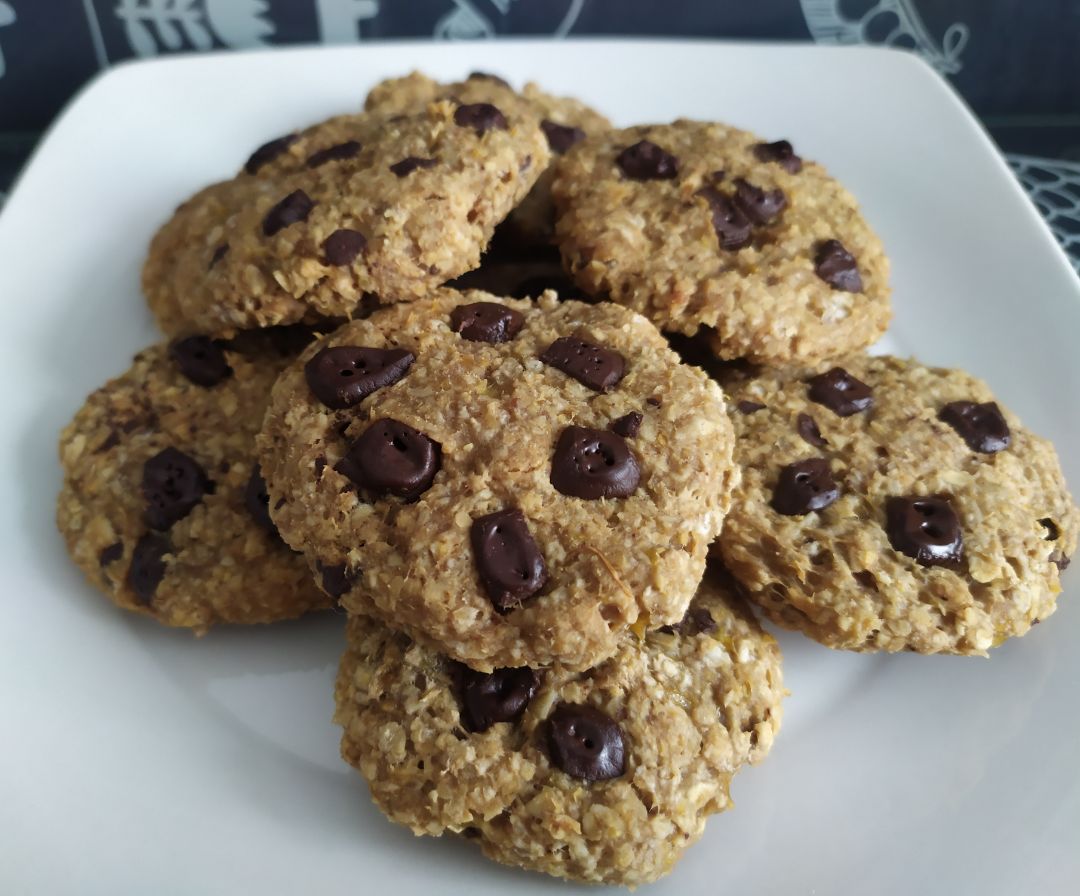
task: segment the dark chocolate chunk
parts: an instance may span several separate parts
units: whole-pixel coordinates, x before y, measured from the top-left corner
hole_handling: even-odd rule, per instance
[[[495,105],[488,103],[475,103],[458,106],[454,114],[454,121],[459,126],[472,128],[479,136],[490,130],[508,130],[508,124],[504,115]]]
[[[203,469],[193,458],[173,447],[168,447],[146,461],[143,467],[142,491],[146,504],[144,519],[152,529],[165,530],[184,517],[200,502],[205,494],[212,492],[213,486]]]
[[[359,154],[362,148],[361,144],[355,140],[350,140],[345,142],[316,151],[308,157],[305,165],[309,168],[315,168],[332,161],[339,161],[352,158]]]
[[[128,574],[128,584],[141,604],[150,606],[155,592],[163,577],[166,569],[164,557],[172,549],[168,539],[160,533],[150,532],[141,536],[134,547]]]
[[[403,378],[415,360],[413,353],[404,349],[384,349],[355,346],[336,346],[322,349],[305,364],[304,370],[307,383],[312,392],[325,406],[335,409],[350,408],[377,390],[395,383]]]
[[[625,772],[625,748],[623,734],[619,725],[607,714],[589,705],[564,703],[558,705],[547,720],[547,736],[549,755],[555,766],[573,777],[591,782],[621,777]]]
[[[1012,443],[1010,430],[996,402],[977,403],[968,401],[955,401],[945,405],[938,414],[939,419],[951,426],[974,452],[992,454],[1006,449]]]
[[[100,565],[103,569],[121,558],[123,554],[123,546],[122,542],[116,542],[107,546],[101,550],[98,557]]]
[[[244,492],[244,500],[245,506],[257,524],[266,531],[279,538],[278,530],[270,515],[269,508],[269,496],[266,484],[257,463],[253,468]]]
[[[477,571],[489,599],[498,610],[505,611],[520,605],[525,599],[538,592],[546,584],[547,572],[543,555],[529,531],[527,522],[521,510],[510,508],[475,519],[471,525],[470,534]]]
[[[286,151],[298,138],[298,134],[292,133],[267,142],[254,151],[245,164],[244,169],[247,174],[254,174],[262,167]]]
[[[643,416],[640,412],[632,411],[616,419],[609,424],[609,429],[618,435],[625,438],[632,438],[636,436],[643,421]]]
[[[335,564],[324,564],[320,561],[316,561],[316,568],[319,574],[321,587],[326,594],[336,600],[341,598],[351,587],[357,575],[349,570],[345,563]]]
[[[886,532],[893,548],[924,566],[955,565],[961,560],[963,545],[962,532],[957,514],[947,500],[935,497],[906,496],[889,498],[886,505]]]
[[[550,148],[555,154],[562,155],[577,143],[585,139],[585,133],[581,128],[559,124],[544,118],[540,125],[545,135]]]
[[[710,634],[717,630],[717,625],[708,609],[704,607],[689,607],[678,624],[659,627],[659,631],[669,634],[677,634],[685,637],[700,634]]]
[[[674,179],[678,172],[678,162],[677,158],[649,140],[642,140],[620,151],[616,159],[616,164],[627,178],[641,181]]]
[[[326,263],[332,266],[349,266],[366,247],[368,239],[360,232],[353,229],[341,228],[330,234],[323,243],[322,247]]]
[[[215,248],[211,256],[207,269],[209,270],[213,268],[225,257],[229,250],[229,246],[228,243],[222,243]]]
[[[567,426],[560,435],[553,455],[550,479],[552,485],[562,494],[589,500],[627,497],[636,490],[640,477],[640,471],[637,461],[623,437],[613,432],[577,426]]]
[[[1051,541],[1055,541],[1059,538],[1061,533],[1060,528],[1054,520],[1049,518],[1043,518],[1038,521],[1046,530],[1045,540]]]
[[[801,438],[809,444],[815,447],[824,447],[828,444],[826,439],[822,436],[815,420],[811,415],[804,413],[800,413],[797,418],[797,431]]]
[[[815,255],[815,273],[824,281],[835,289],[855,293],[863,291],[863,283],[855,259],[838,240],[830,239],[818,244]]]
[[[451,312],[450,319],[451,329],[460,334],[465,340],[496,344],[509,341],[515,337],[524,324],[524,316],[519,312],[502,304],[490,302],[480,302],[456,306]]]
[[[778,163],[790,173],[798,173],[802,167],[802,159],[795,154],[791,143],[786,140],[780,140],[772,143],[761,143],[754,145],[753,150],[756,158],[761,161]]]
[[[304,221],[316,205],[304,191],[298,189],[289,194],[270,209],[264,218],[262,226],[263,235],[270,237],[292,224]]]
[[[439,161],[434,158],[424,158],[413,156],[409,156],[389,166],[391,172],[401,179],[417,169],[426,169],[434,167]]]
[[[491,673],[478,672],[455,662],[453,672],[461,706],[460,716],[462,724],[468,731],[476,733],[486,731],[495,724],[505,722],[515,723],[520,720],[539,685],[539,679],[536,673],[528,667],[510,668],[497,668]]]
[[[539,357],[542,362],[567,374],[596,392],[607,392],[614,388],[625,374],[625,360],[621,354],[575,337],[561,337],[551,344]]]
[[[752,223],[759,225],[767,225],[777,218],[787,205],[786,195],[779,189],[765,190],[754,185],[742,178],[738,178],[735,182],[736,187],[733,199],[735,204]]]
[[[828,461],[821,458],[811,458],[782,467],[770,506],[780,514],[791,516],[801,515],[826,508],[838,499],[840,491],[831,473]]]
[[[741,413],[746,415],[751,414],[766,408],[766,405],[760,402],[745,399],[739,401],[736,406],[737,410]]]
[[[202,335],[197,335],[175,341],[169,345],[169,355],[186,378],[197,385],[209,388],[216,385],[231,376],[233,372],[226,359],[224,351],[219,342]]]
[[[752,227],[749,219],[738,206],[722,193],[712,187],[708,186],[698,190],[696,194],[704,199],[709,207],[714,230],[723,249],[734,250],[744,247],[750,243]]]
[[[843,368],[834,367],[826,372],[810,378],[806,381],[809,385],[808,396],[811,401],[821,404],[840,416],[845,417],[867,410],[873,405],[872,389],[865,383],[852,376]]]
[[[382,418],[371,423],[334,469],[377,496],[392,495],[410,501],[417,498],[430,487],[440,467],[440,445],[407,424],[390,418]]]

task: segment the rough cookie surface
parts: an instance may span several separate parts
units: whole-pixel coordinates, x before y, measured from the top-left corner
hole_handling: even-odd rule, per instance
[[[463,830],[478,837],[482,850],[497,861],[580,880],[638,885],[669,871],[684,849],[700,837],[708,814],[729,809],[728,784],[741,765],[764,758],[780,725],[782,691],[780,650],[717,576],[707,575],[684,621],[674,631],[624,635],[616,654],[596,668],[578,674],[558,667],[538,672],[535,691],[516,720],[498,722],[483,731],[471,731],[454,663],[362,616],[349,619],[349,644],[338,675],[336,720],[343,726],[342,756],[367,778],[375,802],[389,817],[423,835]],[[559,704],[586,705],[601,712],[619,727],[625,759],[624,774],[605,780],[585,781],[562,770],[551,754],[549,725]]]
[[[646,315],[661,329],[690,335],[707,326],[713,350],[722,358],[744,358],[763,364],[811,363],[868,346],[884,332],[890,319],[888,263],[880,242],[862,218],[854,198],[819,165],[786,152],[761,150],[758,136],[721,124],[681,120],[668,125],[641,126],[605,133],[574,148],[558,161],[552,192],[557,211],[556,236],[567,268],[587,293],[625,304]],[[854,260],[850,263],[828,242],[835,240]]]
[[[619,306],[560,302],[549,292],[536,303],[444,290],[425,302],[392,307],[346,325],[310,349],[278,380],[259,445],[277,523],[285,539],[333,577],[348,610],[380,616],[418,641],[480,669],[559,662],[585,669],[612,653],[624,628],[678,622],[700,579],[709,543],[720,529],[734,478],[731,428],[720,389],[700,371],[681,364],[652,324]],[[477,519],[505,509],[518,509],[546,567],[546,578],[532,592],[499,602],[480,577],[472,530]],[[416,358],[402,377],[346,409],[334,410],[314,395],[304,371],[308,362],[329,346],[351,346],[408,350]],[[539,357],[562,337],[576,337],[623,356],[625,376],[600,392]],[[416,431],[397,430],[382,456],[428,464],[437,456],[435,472],[404,498],[382,493],[367,479],[373,472],[362,449],[386,419]],[[625,497],[578,498],[556,488],[555,456],[571,425],[597,430],[606,447],[579,457],[584,466],[599,462],[586,484],[609,487]],[[454,310],[478,302],[521,315],[520,331],[497,345],[465,338],[451,327]],[[625,438],[606,431],[617,419],[641,413],[636,435]]]
[[[827,372],[828,365],[806,373],[768,373],[732,386],[730,398],[743,477],[717,547],[731,571],[775,623],[802,631],[830,647],[866,651],[981,654],[1052,614],[1060,587],[1060,570],[1076,547],[1080,516],[1067,490],[1053,446],[1027,431],[1007,408],[978,408],[967,436],[941,416],[953,402],[991,403],[994,399],[986,385],[968,374],[889,357],[852,357],[837,364],[870,390],[870,406],[859,383],[828,389],[829,379],[819,380],[817,398],[833,402],[847,417],[812,399],[808,376]],[[831,483],[805,466],[803,483],[781,488],[788,464],[827,461]],[[839,492],[834,501],[819,509],[785,515],[791,501],[825,502],[832,487]],[[889,499],[914,496],[923,499],[908,517]]]
[[[152,617],[166,625],[192,628],[200,634],[216,622],[255,623],[294,617],[332,603],[312,582],[306,563],[269,530],[264,508],[261,524],[250,486],[255,459],[255,440],[275,377],[296,353],[280,352],[272,343],[278,332],[254,337],[247,334],[232,347],[189,352],[185,363],[204,383],[223,377],[208,387],[186,377],[166,343],[153,346],[137,355],[130,370],[93,393],[61,435],[60,452],[65,477],[58,502],[58,524],[73,558],[91,582],[117,605]],[[198,465],[203,475],[173,453],[149,465],[166,450],[178,451]],[[151,498],[147,491],[148,465],[151,471]]]

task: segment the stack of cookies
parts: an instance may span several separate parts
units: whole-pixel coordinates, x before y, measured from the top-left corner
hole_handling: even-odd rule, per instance
[[[1054,452],[967,374],[864,353],[890,321],[887,257],[848,191],[784,140],[769,142],[724,124],[687,121],[617,130],[584,104],[479,73],[449,85],[414,74],[375,86],[362,113],[342,115],[259,146],[234,178],[198,192],[153,236],[142,287],[167,340],[140,353],[129,371],[92,394],[62,435],[58,522],[75,562],[118,606],[201,634],[217,623],[268,623],[335,606],[345,609],[348,644],[335,687],[343,757],[362,773],[380,810],[419,834],[461,833],[495,860],[577,880],[635,885],[661,877],[702,833],[707,815],[728,809],[731,776],[767,755],[781,721],[780,650],[746,607],[835,649],[980,654],[1050,615],[1080,524]]]

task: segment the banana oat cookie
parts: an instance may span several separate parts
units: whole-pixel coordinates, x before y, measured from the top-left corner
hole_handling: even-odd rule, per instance
[[[685,848],[701,836],[707,815],[730,808],[729,780],[742,765],[765,758],[780,724],[782,691],[780,650],[718,576],[708,575],[680,624],[644,637],[625,632],[613,657],[588,671],[501,669],[487,675],[471,671],[368,618],[354,616],[349,623],[349,646],[341,662],[336,691],[336,720],[343,726],[342,756],[367,779],[374,801],[387,816],[422,835],[464,831],[475,837],[486,854],[498,861],[577,880],[635,885],[653,880],[670,870]]]
[[[766,144],[752,134],[722,124],[680,120],[668,125],[640,126],[606,133],[579,146],[558,161],[552,192],[557,211],[556,237],[568,269],[585,292],[633,307],[663,330],[693,335],[704,326],[713,351],[722,358],[743,358],[762,364],[811,363],[868,346],[884,332],[890,319],[888,263],[880,242],[866,224],[853,197],[817,163],[801,159],[787,141]]]
[[[120,607],[150,616],[163,624],[190,628],[201,634],[216,622],[255,623],[294,617],[332,603],[313,583],[305,561],[282,542],[269,518],[266,494],[255,461],[255,440],[275,377],[296,353],[292,345],[275,345],[281,331],[244,336],[229,345],[198,336],[148,348],[137,355],[130,370],[93,393],[61,435],[60,452],[65,477],[58,502],[58,524],[72,557],[91,582]]]
[[[734,477],[731,428],[720,389],[701,372],[681,364],[647,320],[619,306],[563,302],[548,292],[536,303],[445,289],[424,302],[389,307],[364,320],[351,322],[310,348],[278,381],[258,445],[276,522],[286,542],[307,553],[323,583],[352,612],[376,615],[425,645],[478,668],[560,662],[577,669],[590,667],[612,653],[626,627],[671,624],[681,618],[702,574],[708,546],[721,527]]]
[[[154,237],[143,273],[143,288],[163,327],[177,333],[178,318],[185,329],[225,337],[240,329],[350,316],[366,294],[376,294],[386,303],[418,299],[443,282],[477,266],[496,224],[521,200],[548,162],[547,140],[533,115],[485,103],[459,104],[444,100],[408,116],[354,118],[313,129],[276,155],[262,151],[263,160],[233,180],[208,187],[183,205]],[[298,169],[291,151],[298,145],[307,155]],[[321,143],[344,136],[345,130],[356,137],[326,146]]]
[[[737,440],[736,456],[744,475],[717,547],[731,571],[775,623],[802,631],[830,647],[866,651],[906,649],[924,653],[982,654],[1010,637],[1019,636],[1054,611],[1062,571],[1077,544],[1080,516],[1069,494],[1053,446],[1024,429],[1014,415],[997,403],[985,384],[968,374],[889,357],[855,357],[802,374],[767,373],[731,387]]]

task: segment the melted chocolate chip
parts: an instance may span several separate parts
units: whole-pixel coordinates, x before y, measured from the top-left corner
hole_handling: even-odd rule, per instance
[[[213,486],[202,467],[191,457],[175,448],[168,447],[146,461],[143,467],[142,491],[146,504],[144,516],[147,525],[154,529],[165,530],[184,517],[200,502],[205,494],[212,492]]]
[[[123,545],[120,541],[107,546],[100,551],[98,558],[100,567],[103,569],[121,558],[123,554]]]
[[[751,414],[766,408],[765,404],[756,401],[748,400],[741,400],[737,403],[736,407],[739,412],[746,415]]]
[[[454,121],[459,126],[472,128],[479,136],[490,130],[508,130],[508,124],[504,115],[495,105],[488,103],[475,103],[458,106],[454,114]]]
[[[270,516],[269,507],[270,500],[266,484],[257,463],[253,468],[244,492],[244,502],[246,508],[254,520],[261,528],[275,536],[279,535],[278,530]]]
[[[245,164],[244,169],[247,174],[254,174],[265,165],[285,152],[298,138],[298,134],[292,133],[270,141],[257,148],[251,155]]]
[[[551,344],[539,357],[542,362],[565,373],[589,388],[599,392],[607,392],[614,388],[625,374],[625,362],[622,354],[574,337],[561,337]]]
[[[787,203],[786,197],[782,190],[778,189],[764,190],[739,177],[735,182],[736,187],[733,202],[752,223],[759,225],[766,225],[775,220],[786,207]]]
[[[317,560],[316,569],[319,574],[322,590],[329,596],[338,601],[353,585],[356,575],[350,571],[344,563],[328,565]]]
[[[739,207],[726,196],[714,188],[707,186],[697,191],[696,195],[704,198],[709,207],[714,230],[718,238],[721,248],[728,250],[735,250],[749,245],[751,238],[751,222]]]
[[[635,491],[640,480],[640,470],[636,459],[621,436],[612,432],[577,426],[568,426],[561,433],[555,447],[550,476],[551,484],[562,494],[588,500],[627,497]]]
[[[304,191],[298,189],[291,193],[271,208],[264,218],[262,226],[264,236],[272,236],[292,224],[304,221],[313,209],[315,204]]]
[[[886,532],[893,548],[924,566],[954,565],[961,560],[963,546],[962,533],[958,517],[947,500],[934,497],[907,496],[889,498],[886,505]]]
[[[616,419],[609,424],[609,430],[624,438],[632,438],[636,436],[643,421],[643,415],[639,412],[630,412]]]
[[[834,367],[825,373],[812,377],[806,381],[809,385],[808,396],[811,401],[821,404],[840,416],[845,417],[867,410],[873,405],[872,389],[865,383],[852,376],[843,368]]]
[[[622,150],[616,158],[616,164],[627,178],[640,181],[674,179],[678,172],[678,162],[677,158],[649,140],[642,140]]]
[[[467,76],[467,80],[480,80],[492,82],[508,89],[512,89],[510,84],[506,80],[499,76],[494,74],[481,71],[473,71]]]
[[[797,431],[801,438],[809,444],[815,447],[824,447],[828,444],[826,439],[822,436],[815,420],[811,415],[804,413],[800,413],[797,418]]]
[[[781,514],[791,516],[801,515],[826,508],[838,499],[840,491],[831,473],[827,459],[813,458],[784,466],[781,470],[771,503],[774,510]]]
[[[717,630],[717,625],[708,609],[704,607],[689,607],[681,620],[678,624],[659,627],[659,631],[669,634],[677,634],[685,637],[700,634],[710,634]]]
[[[144,605],[150,605],[156,590],[164,575],[166,567],[164,557],[171,549],[170,543],[164,535],[154,532],[141,535],[133,550],[127,580],[138,601]]]
[[[495,344],[507,342],[514,338],[524,325],[524,317],[520,312],[499,303],[487,302],[479,302],[455,307],[451,312],[450,319],[451,329],[467,340]]]
[[[802,167],[802,159],[795,154],[791,143],[786,140],[780,140],[772,143],[758,143],[753,148],[755,157],[760,161],[777,163],[790,173],[798,173]]]
[[[995,401],[977,404],[969,401],[957,401],[946,404],[940,411],[938,417],[954,429],[973,451],[990,454],[1005,450],[1011,443],[1010,429]]]
[[[225,257],[229,250],[229,246],[226,242],[217,246],[212,253],[207,269],[209,270],[213,268]]]
[[[495,724],[505,722],[515,723],[520,720],[539,685],[539,679],[536,673],[528,667],[510,668],[498,668],[489,674],[478,672],[460,664],[455,664],[453,672],[461,705],[461,721],[466,730],[475,733],[486,731]]]
[[[591,782],[621,777],[625,772],[625,748],[623,734],[619,725],[607,714],[589,705],[560,703],[547,720],[547,736],[549,755],[554,765],[573,777]]]
[[[863,291],[863,283],[855,259],[838,240],[831,239],[821,242],[817,247],[815,257],[815,273],[824,281],[835,289],[855,293]]]
[[[206,336],[198,335],[175,341],[169,345],[169,355],[186,378],[197,385],[209,388],[216,385],[231,376],[233,372],[226,359],[224,351],[220,344]]]
[[[408,501],[414,500],[430,487],[440,467],[440,445],[405,423],[389,418],[383,418],[373,422],[349,449],[335,469],[363,488],[377,496],[392,495]]]
[[[438,160],[434,158],[425,158],[409,156],[389,166],[391,172],[395,174],[397,177],[402,178],[419,169],[428,169],[437,165]]]
[[[340,267],[350,265],[366,247],[368,239],[360,232],[352,229],[342,228],[331,233],[323,243],[322,248],[327,265]]]
[[[376,390],[396,383],[404,377],[415,360],[413,353],[404,349],[384,349],[354,346],[336,346],[322,349],[305,364],[304,371],[307,383],[313,394],[326,406],[333,409],[351,408]]]
[[[550,149],[558,155],[562,155],[577,143],[585,139],[585,133],[581,128],[559,124],[544,118],[541,122],[540,126],[545,135]]]
[[[315,168],[332,161],[339,161],[352,158],[359,154],[362,148],[361,144],[353,139],[340,144],[334,145],[315,152],[307,158],[306,164],[307,168]]]
[[[470,534],[477,571],[488,597],[497,610],[506,611],[518,606],[527,598],[539,591],[547,581],[546,565],[541,551],[530,533],[523,513],[517,509],[506,509],[475,519],[471,525]]]

